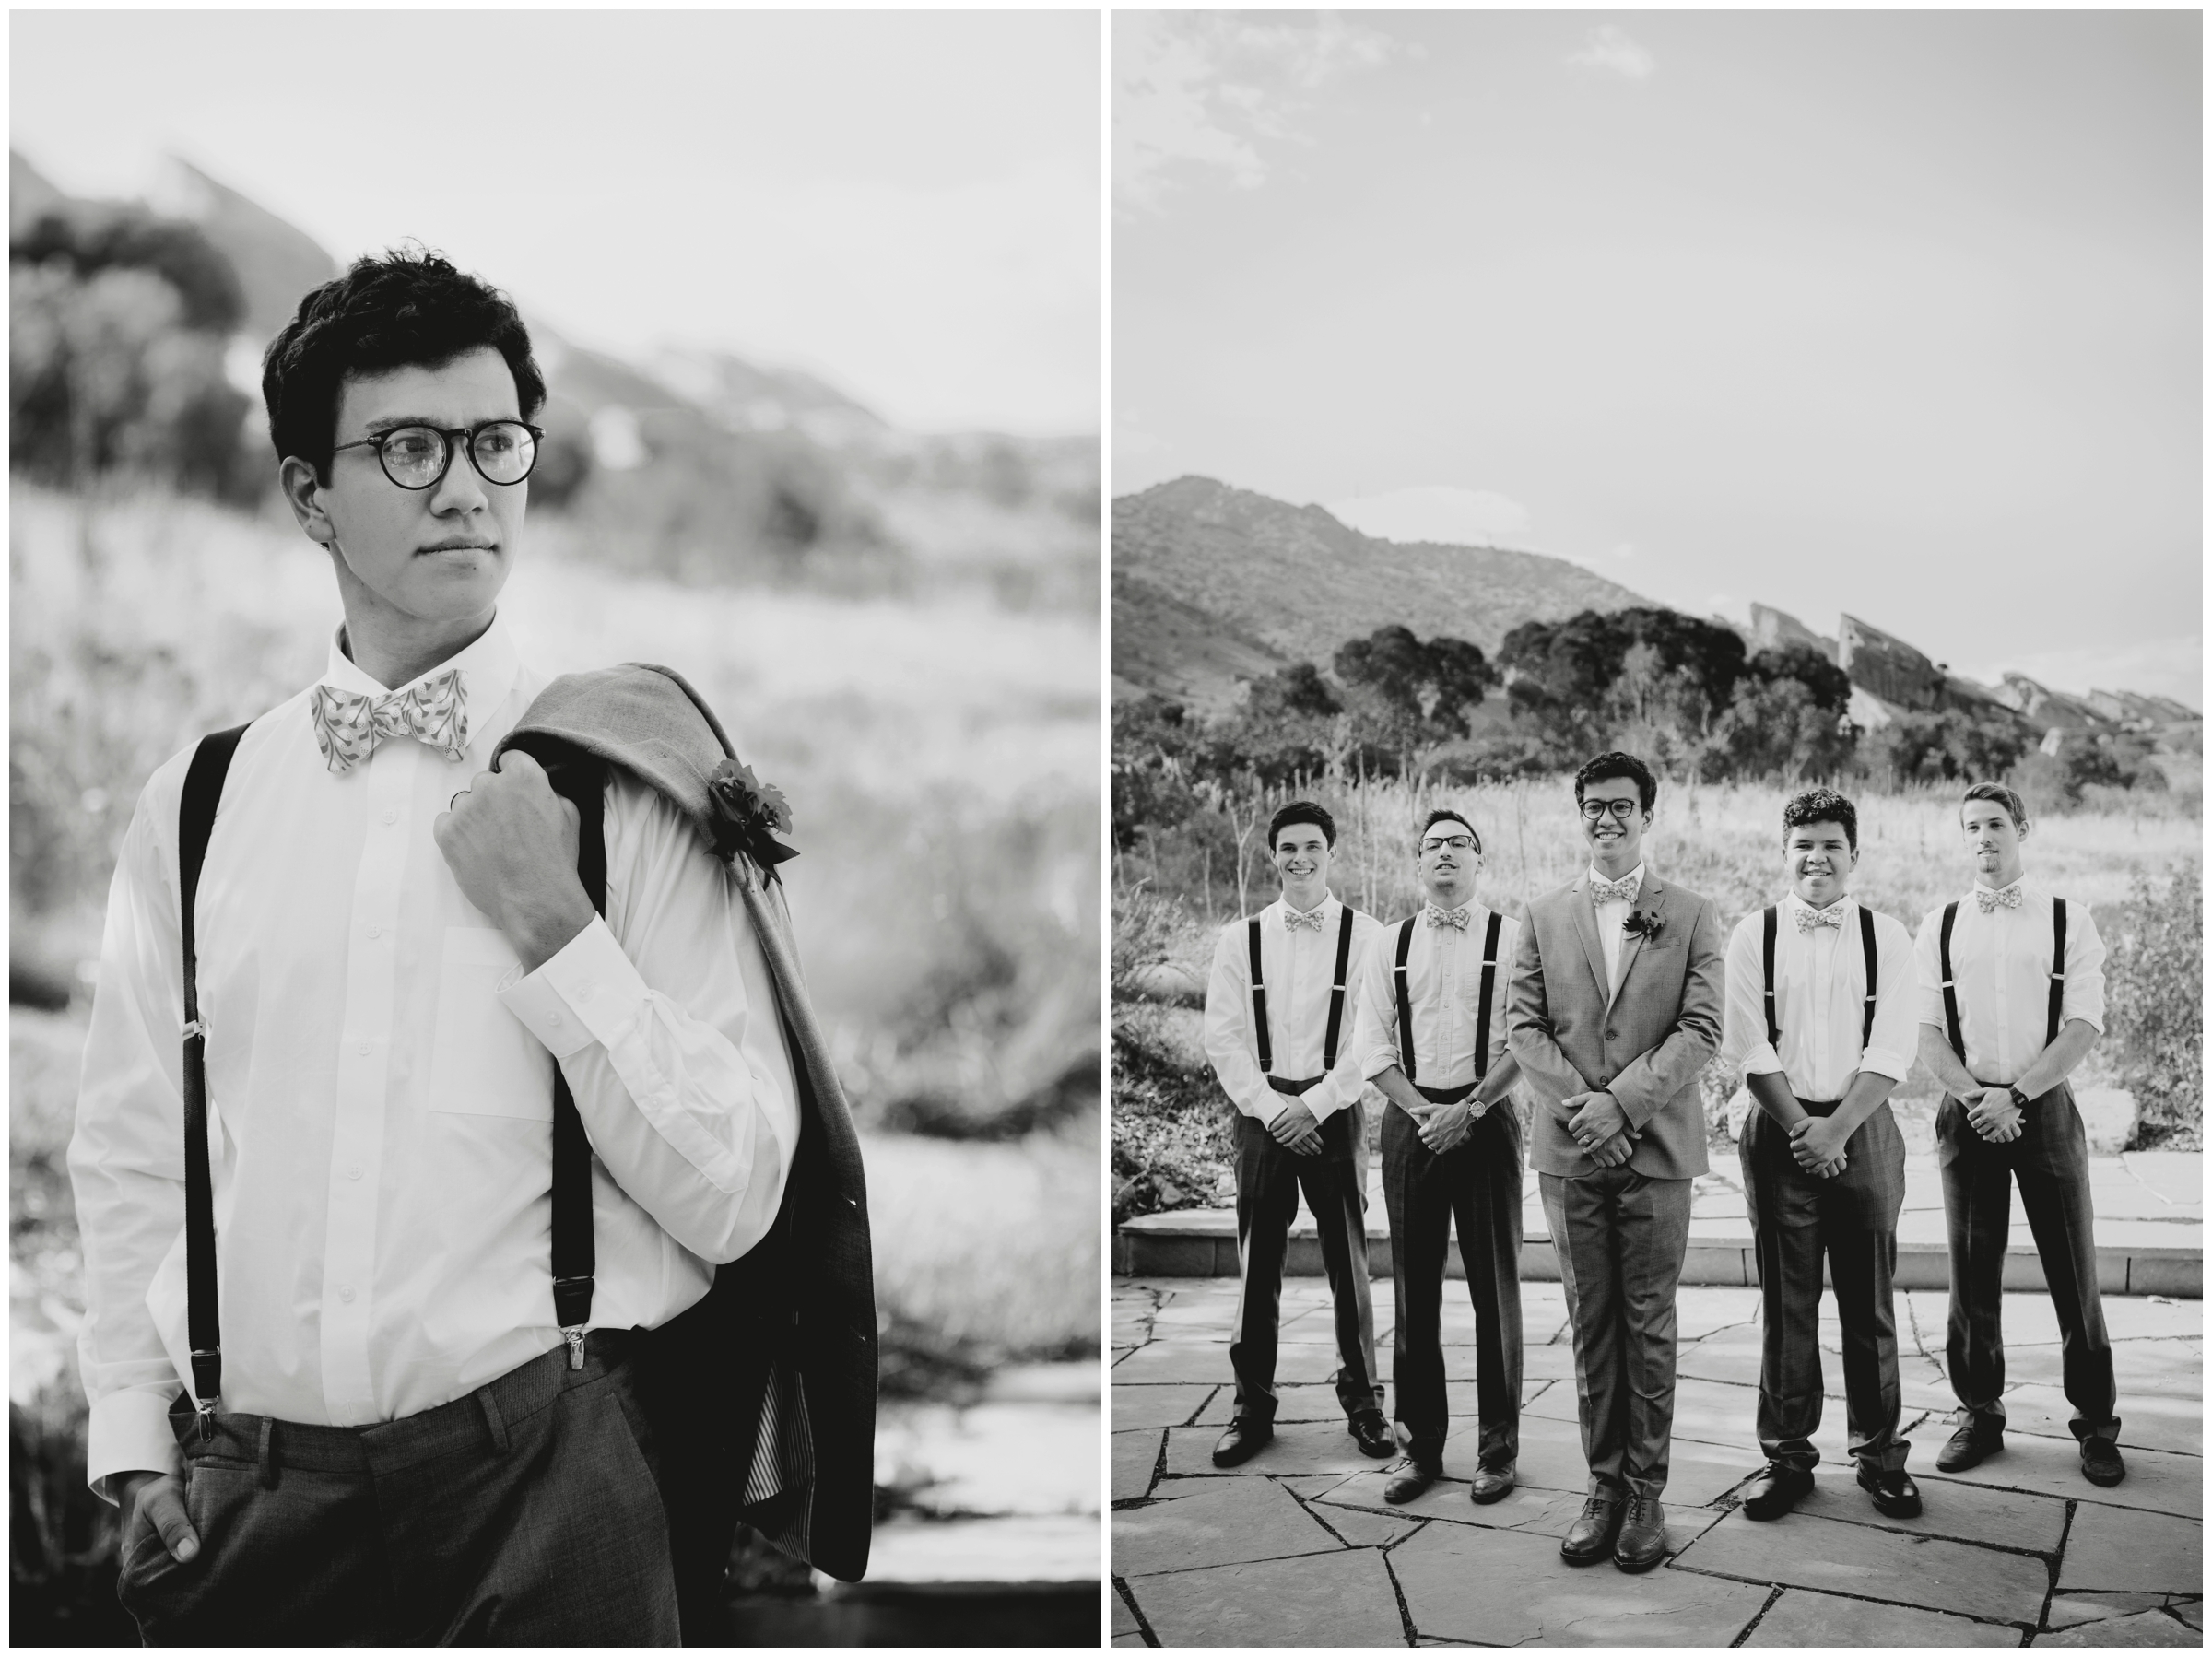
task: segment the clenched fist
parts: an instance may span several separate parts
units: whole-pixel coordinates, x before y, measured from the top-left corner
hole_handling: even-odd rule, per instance
[[[541,764],[526,753],[512,749],[500,758],[500,770],[479,772],[433,823],[433,837],[465,896],[500,927],[528,970],[535,970],[588,925],[596,912],[575,871],[580,841],[580,816],[575,805],[554,792]]]

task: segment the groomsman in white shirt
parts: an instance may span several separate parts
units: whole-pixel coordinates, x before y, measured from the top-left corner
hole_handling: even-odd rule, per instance
[[[1858,1482],[1884,1515],[1910,1518],[1923,1510],[1917,1487],[1904,1469],[1910,1444],[1898,1436],[1901,1405],[1893,1300],[1897,1225],[1904,1193],[1904,1146],[1887,1098],[1909,1072],[1916,1039],[1912,940],[1901,923],[1866,908],[1848,892],[1859,857],[1855,805],[1834,790],[1816,787],[1791,798],[1783,811],[1783,865],[1792,887],[1781,902],[1744,917],[1728,945],[1723,1062],[1740,1067],[1758,1107],[1745,1125],[1740,1150],[1762,1295],[1763,1352],[1756,1426],[1769,1465],[1746,1489],[1742,1510],[1754,1521],[1779,1518],[1812,1490],[1824,1386],[1818,1330],[1824,1261],[1833,1286],[1841,1332],[1849,1443]]]
[[[1205,1047],[1234,1108],[1241,1292],[1228,1356],[1235,1379],[1234,1416],[1212,1454],[1216,1466],[1235,1466],[1257,1453],[1273,1437],[1280,1293],[1289,1233],[1301,1189],[1315,1220],[1334,1300],[1337,1397],[1360,1451],[1380,1459],[1394,1452],[1375,1360],[1365,1224],[1363,1087],[1354,1033],[1358,976],[1380,931],[1376,922],[1330,895],[1326,880],[1336,835],[1330,813],[1303,800],[1278,809],[1269,826],[1269,846],[1283,894],[1256,915],[1227,925],[1218,939],[1205,1011]]]
[[[1515,920],[1473,901],[1483,857],[1479,835],[1456,810],[1431,810],[1417,841],[1416,860],[1426,899],[1420,911],[1384,931],[1367,965],[1360,1001],[1360,1068],[1388,1101],[1380,1133],[1382,1177],[1394,1252],[1394,1411],[1406,1452],[1383,1490],[1392,1504],[1412,1500],[1441,1477],[1449,1421],[1440,1319],[1448,1245],[1454,1224],[1477,1328],[1477,1399],[1479,1441],[1469,1497],[1477,1504],[1500,1500],[1515,1483],[1523,1355],[1519,1272],[1522,1243],[1522,1132],[1512,1091],[1521,1070],[1506,1048],[1506,999],[1518,931]]]
[[[2031,828],[2021,796],[2002,783],[1977,783],[1965,791],[1959,813],[1966,851],[1976,873],[1971,892],[1924,917],[1917,938],[1920,1058],[1947,1090],[1936,1122],[1951,1263],[1946,1369],[1960,1407],[1959,1425],[1936,1459],[1945,1473],[1971,1467],[2003,1449],[2005,1365],[2001,1318],[2012,1186],[2017,1180],[2061,1334],[2063,1378],[2086,1480],[2104,1487],[2124,1478],[2112,1349],[2101,1311],[2085,1130],[2066,1079],[2102,1033],[2105,951],[2088,904],[2061,898],[2024,875],[2022,846]]]
[[[773,1225],[798,1138],[797,1094],[767,963],[733,880],[672,803],[621,772],[605,789],[606,918],[578,879],[579,814],[525,754],[482,769],[547,678],[522,661],[497,606],[519,555],[545,384],[512,303],[434,254],[364,259],[306,298],[265,356],[264,388],[284,495],[334,572],[344,616],[320,680],[246,727],[230,762],[192,911],[210,1116],[216,1294],[187,1289],[180,819],[192,749],[160,766],[142,793],[115,868],[70,1156],[88,1296],[80,1344],[93,1487],[124,1509],[119,1594],[151,1644],[676,1643],[678,1616],[655,1458],[686,1453],[641,1429],[630,1334],[684,1312]],[[549,1252],[556,1065],[587,1132],[596,1288],[585,1325],[561,1328]],[[192,1335],[220,1299],[219,1381]]]

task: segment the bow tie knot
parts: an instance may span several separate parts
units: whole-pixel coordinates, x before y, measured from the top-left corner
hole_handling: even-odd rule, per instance
[[[1997,891],[1977,886],[1975,895],[1980,913],[1988,914],[2000,907],[2015,911],[2022,906],[2023,894],[2020,883],[2017,881]]]
[[[1430,927],[1448,927],[1464,933],[1467,928],[1470,918],[1469,910],[1464,906],[1448,910],[1430,903],[1424,908],[1424,919]]]
[[[1319,934],[1324,928],[1323,917],[1319,907],[1308,911],[1301,911],[1286,905],[1283,913],[1286,930],[1291,932],[1308,928]]]
[[[1593,904],[1601,905],[1611,901],[1634,902],[1640,883],[1636,877],[1632,876],[1614,882],[1594,879],[1589,887]]]
[[[1818,927],[1841,928],[1846,907],[1842,900],[1825,908],[1816,910],[1801,906],[1794,911],[1795,924],[1801,934],[1809,934]]]
[[[469,733],[459,668],[452,669],[401,691],[372,697],[325,685],[315,686],[310,707],[317,742],[331,773],[342,776],[368,758],[384,737],[404,734],[457,762],[465,756]]]

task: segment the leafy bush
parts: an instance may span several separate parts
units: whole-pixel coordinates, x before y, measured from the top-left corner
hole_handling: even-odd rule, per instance
[[[1111,1048],[1112,1217],[1115,1224],[1137,1215],[1204,1205],[1220,1176],[1232,1168],[1231,1108],[1221,1093],[1208,1066],[1177,1054],[1147,1016],[1151,1009],[1116,1005]]]
[[[2192,863],[2176,865],[2162,882],[2138,872],[2126,902],[2100,912],[2099,928],[2108,942],[2106,1025],[2124,1079],[2136,1096],[2140,1116],[2130,1148],[2200,1148],[2202,1141],[2203,1084],[2203,939],[2201,868]]]

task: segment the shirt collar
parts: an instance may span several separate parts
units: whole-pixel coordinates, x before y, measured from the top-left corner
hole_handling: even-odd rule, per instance
[[[1332,918],[1333,906],[1340,906],[1340,901],[1329,891],[1312,911],[1303,912],[1322,914],[1325,923]],[[1271,907],[1284,913],[1290,912],[1291,907],[1285,897],[1279,897]]]
[[[491,625],[472,643],[404,686],[387,687],[374,679],[347,656],[343,647],[346,635],[343,624],[332,635],[324,674],[318,682],[374,699],[400,691],[456,668],[463,673],[464,694],[483,715],[502,703],[514,685],[519,670],[519,656],[512,634],[496,614]]]
[[[1645,876],[1645,864],[1641,861],[1635,867],[1621,878],[1625,880],[1632,880],[1639,892]],[[1587,879],[1592,886],[1606,881],[1607,877],[1604,876],[1593,865],[1588,869]]]
[[[1832,905],[1816,907],[1806,902],[1793,889],[1785,896],[1784,909],[1801,910],[1812,913],[1821,912],[1822,908],[1832,909],[1837,907],[1855,905],[1856,899],[1854,895],[1848,892]]]
[[[1980,891],[2001,892],[2015,887],[2019,887],[2024,898],[2030,890],[2026,876],[2024,875],[2004,887],[1992,887],[1979,877],[1974,881],[1973,890]]]

